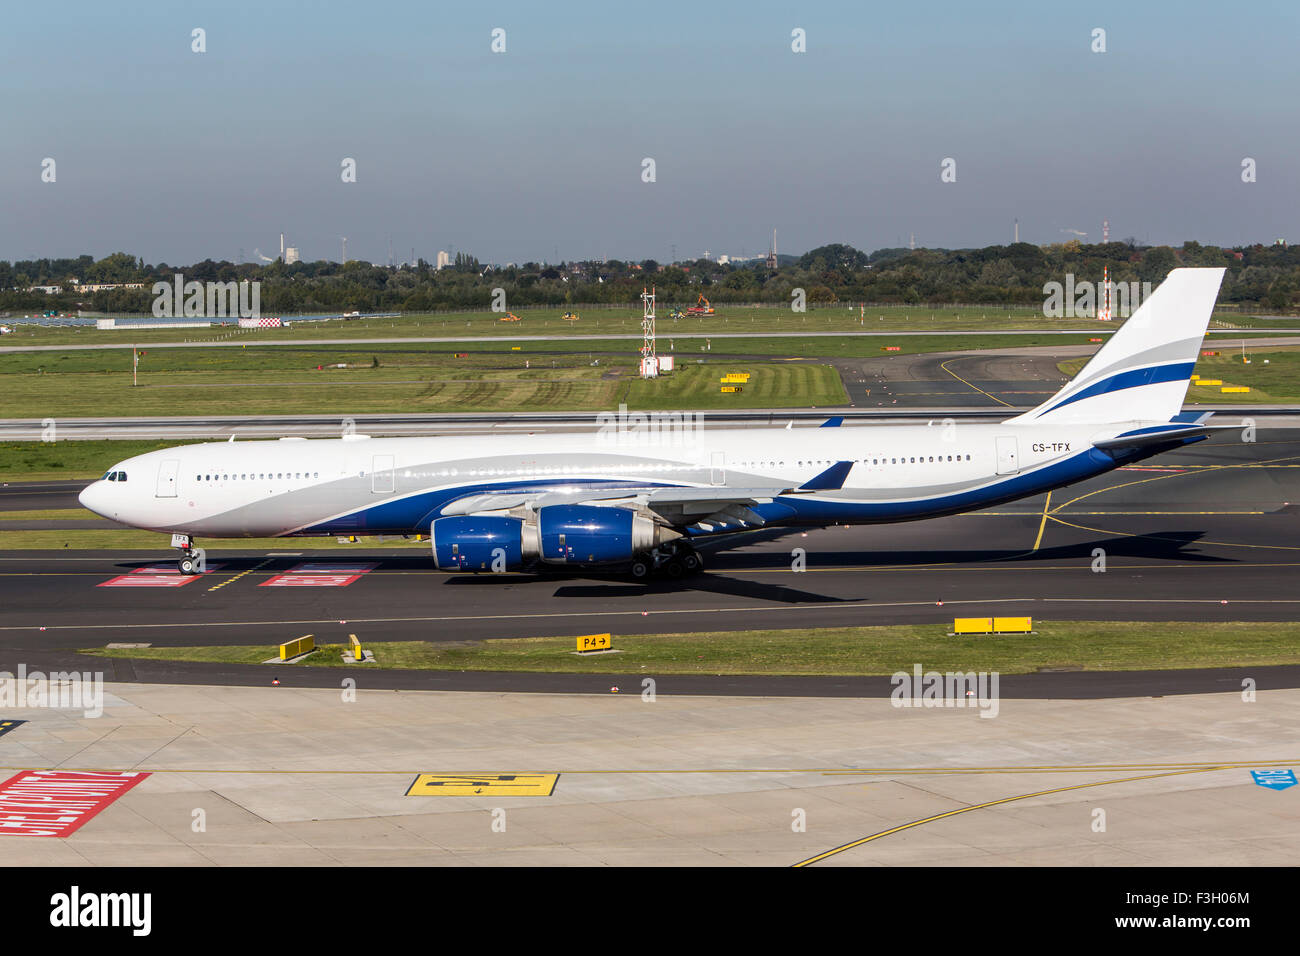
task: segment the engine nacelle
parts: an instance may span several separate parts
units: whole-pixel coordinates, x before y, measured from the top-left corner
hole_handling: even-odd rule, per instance
[[[538,515],[541,560],[551,563],[599,564],[630,561],[636,555],[647,551],[665,540],[679,536],[676,532],[660,528],[654,521],[627,508],[583,505],[551,505],[540,508]]]
[[[432,522],[430,533],[435,564],[441,570],[480,571],[502,571],[518,569],[537,554],[535,528],[526,528],[523,519],[506,516],[482,516],[467,515],[438,518]]]

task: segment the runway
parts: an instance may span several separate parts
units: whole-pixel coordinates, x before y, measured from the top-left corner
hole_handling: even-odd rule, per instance
[[[1250,443],[1235,432],[1046,496],[971,514],[912,523],[759,534],[732,549],[707,555],[707,573],[675,583],[635,584],[613,575],[552,573],[467,576],[438,573],[420,548],[311,551],[311,539],[286,539],[274,552],[209,551],[210,573],[180,586],[106,586],[107,582],[173,560],[172,552],[11,552],[0,554],[0,666],[110,642],[145,641],[161,645],[278,643],[311,631],[321,643],[348,639],[452,641],[607,632],[623,634],[951,621],[952,617],[1011,613],[1058,620],[1290,621],[1300,619],[1300,433],[1261,428]],[[702,680],[699,692],[805,692],[813,686],[840,693],[831,680],[735,678]],[[290,587],[271,584],[307,561],[336,568],[347,582],[335,586]],[[1072,674],[1030,676],[1040,681],[1052,679],[1061,693],[1089,696],[1119,679]],[[546,675],[489,676],[473,686],[573,690],[573,685]],[[388,675],[399,686],[453,686],[457,676]],[[189,667],[136,663],[133,672],[184,680]],[[807,571],[791,570],[794,548],[806,550]],[[1206,684],[1173,677],[1171,684],[1204,689]],[[1098,549],[1104,550],[1105,572],[1095,571]],[[245,680],[238,668],[225,669],[231,680]]]

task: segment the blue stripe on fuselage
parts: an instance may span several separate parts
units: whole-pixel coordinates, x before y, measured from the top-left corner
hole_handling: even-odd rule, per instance
[[[1053,405],[1039,415],[1043,415],[1077,401],[1103,394],[1126,389],[1190,378],[1195,363],[1178,363],[1124,371],[1108,377]]]
[[[1131,450],[1117,455],[1093,448],[1033,471],[1016,474],[977,488],[940,496],[878,502],[866,502],[798,495],[779,496],[771,503],[758,503],[751,508],[772,524],[825,524],[837,521],[873,523],[918,519],[975,510],[1039,493],[1101,474],[1118,466],[1166,450],[1162,447]],[[293,533],[301,535],[398,533],[428,533],[430,524],[447,504],[464,497],[489,492],[506,494],[580,485],[593,490],[625,490],[631,493],[647,487],[684,487],[678,485],[598,479],[568,479],[558,484],[553,478],[497,484],[480,483],[437,489],[382,502]],[[1189,440],[1173,440],[1170,448]]]
[[[547,491],[576,486],[596,491],[607,490],[626,490],[630,493],[646,488],[679,486],[665,483],[600,479],[534,479],[504,483],[479,483],[440,488],[379,502],[333,519],[292,532],[299,535],[402,533],[428,533],[431,521],[439,516],[442,509],[452,502],[469,496],[486,493],[509,494],[530,491]]]
[[[1012,500],[1024,498],[1101,474],[1136,458],[1146,457],[1146,453],[1119,456],[1094,448],[1030,472],[1008,476],[1003,480],[968,491],[927,498],[878,502],[859,502],[808,498],[800,496],[782,496],[775,504],[795,510],[795,516],[774,518],[789,524],[822,524],[836,521],[878,523],[935,517],[976,510]],[[765,505],[759,504],[752,509],[766,518]]]

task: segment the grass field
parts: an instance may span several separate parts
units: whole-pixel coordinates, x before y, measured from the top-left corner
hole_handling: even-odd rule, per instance
[[[823,406],[846,401],[833,368],[800,362],[792,372],[789,359],[882,356],[884,344],[899,347],[890,356],[999,347],[1087,344],[1088,334],[1004,336],[995,341],[971,336],[897,336],[885,340],[858,337],[750,338],[708,342],[660,340],[662,354],[676,354],[679,371],[650,382],[637,377],[637,355],[631,343],[618,341],[525,343],[516,350],[507,341],[473,345],[372,345],[363,349],[322,346],[143,349],[136,387],[132,385],[130,351],[104,350],[0,354],[0,418],[46,418],[204,414],[216,410],[228,414],[414,412],[614,409],[621,402],[647,409],[740,408]],[[708,386],[724,372],[742,368],[755,374],[743,393],[724,395]],[[726,356],[766,356],[773,364]]]
[[[1246,356],[1252,361],[1243,363],[1240,346],[1234,348],[1227,344],[1207,343],[1207,351],[1219,351],[1217,356],[1200,355],[1195,366],[1195,373],[1203,379],[1222,381],[1222,385],[1200,385],[1194,380],[1189,388],[1186,402],[1188,406],[1200,403],[1211,405],[1246,404],[1251,405],[1300,403],[1300,348],[1270,348],[1258,351],[1250,349],[1247,341]],[[1072,376],[1082,367],[1087,359],[1072,359],[1057,364],[1063,373]],[[1251,388],[1247,393],[1225,393],[1220,390],[1225,386],[1243,386]]]
[[[179,441],[106,440],[102,441],[0,442],[0,481],[49,481],[99,478],[113,464],[126,458],[168,447],[193,442]]]
[[[387,318],[300,322],[281,329],[241,330],[234,326],[172,330],[98,330],[93,327],[41,327],[21,324],[16,333],[5,338],[4,345],[76,344],[120,341],[124,346],[181,340],[247,342],[323,338],[482,336],[640,334],[642,318],[639,302],[616,308],[571,307],[582,317],[576,323],[562,319],[567,308],[515,309],[522,321],[501,322],[501,314],[484,311],[409,315]],[[865,331],[1029,329],[1108,329],[1110,324],[1086,318],[1045,318],[1040,306],[997,310],[979,306],[936,309],[922,306],[871,307],[861,314],[858,308],[844,305],[814,306],[804,313],[795,313],[787,306],[717,306],[715,316],[670,320],[668,302],[659,301],[657,326],[660,336],[676,333],[716,334],[722,332]],[[1239,323],[1242,317],[1227,312],[1222,319]]]
[[[135,387],[129,371],[105,370],[103,353],[47,353],[33,370],[30,355],[0,356],[0,417],[36,419],[70,417],[174,415],[405,412],[489,412],[614,409],[623,401],[644,408],[758,408],[838,404],[847,400],[835,369],[825,364],[746,364],[753,377],[742,393],[723,396],[717,387],[723,362],[683,363],[677,371],[652,382],[642,381],[625,354],[615,365],[584,355],[533,356],[513,353],[468,357],[331,353],[328,362],[303,362],[301,356],[280,354],[278,349],[219,350],[217,355],[181,350],[150,352]],[[348,368],[316,368],[341,363]]]
[[[536,638],[447,643],[406,642],[374,643],[361,636],[366,648],[374,651],[378,666],[402,669],[671,674],[878,675],[910,670],[918,661],[927,670],[996,671],[1002,674],[1030,673],[1044,669],[1071,669],[1095,671],[1190,668],[1300,663],[1300,650],[1295,641],[1295,623],[1207,623],[1039,622],[1033,635],[970,637],[948,637],[945,624],[850,628],[771,630],[615,637],[613,646],[623,653],[581,657],[573,655],[574,638]],[[274,646],[243,646],[124,649],[90,648],[82,652],[107,657],[257,663],[278,655]],[[340,666],[340,645],[326,645],[301,663],[305,666]]]

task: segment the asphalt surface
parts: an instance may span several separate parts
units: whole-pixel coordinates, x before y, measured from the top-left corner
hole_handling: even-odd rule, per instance
[[[1251,443],[1232,433],[1041,498],[967,515],[902,524],[758,534],[731,550],[707,555],[708,572],[681,582],[639,585],[609,574],[448,575],[434,570],[421,549],[310,552],[311,539],[288,540],[275,552],[209,552],[210,574],[179,587],[102,587],[111,578],[173,561],[173,552],[0,552],[0,670],[72,658],[76,649],[120,641],[175,645],[278,643],[309,632],[321,643],[348,639],[456,641],[610,631],[619,634],[951,621],[952,617],[1010,613],[1057,620],[1294,621],[1300,614],[1300,431],[1260,429]],[[1043,674],[1011,679],[1009,694],[1081,697],[1122,693],[1126,686],[1175,694],[1221,689],[1240,675],[1236,671],[1177,672],[1132,677],[1095,673]],[[365,673],[374,686],[455,687],[463,689],[606,690],[620,678],[553,675]],[[681,693],[860,694],[889,689],[867,678],[672,678]],[[265,682],[265,669],[135,662],[117,665],[120,680]],[[377,566],[342,587],[268,586],[269,580],[309,560],[332,566],[371,561]],[[340,675],[287,669],[281,680],[336,685]],[[1300,668],[1251,669],[1253,677],[1267,670],[1278,686],[1300,686]],[[47,496],[43,507],[63,493],[56,484],[28,492],[11,488],[5,493]],[[807,571],[791,571],[791,550],[806,549]],[[1094,572],[1096,548],[1105,551],[1106,572]]]
[[[1059,346],[991,351],[934,353],[833,360],[853,406],[870,410],[937,405],[955,409],[974,408],[1003,411],[1012,414],[1037,405],[1054,395],[1069,379],[1056,368],[1059,360],[1093,354],[1094,346]]]

